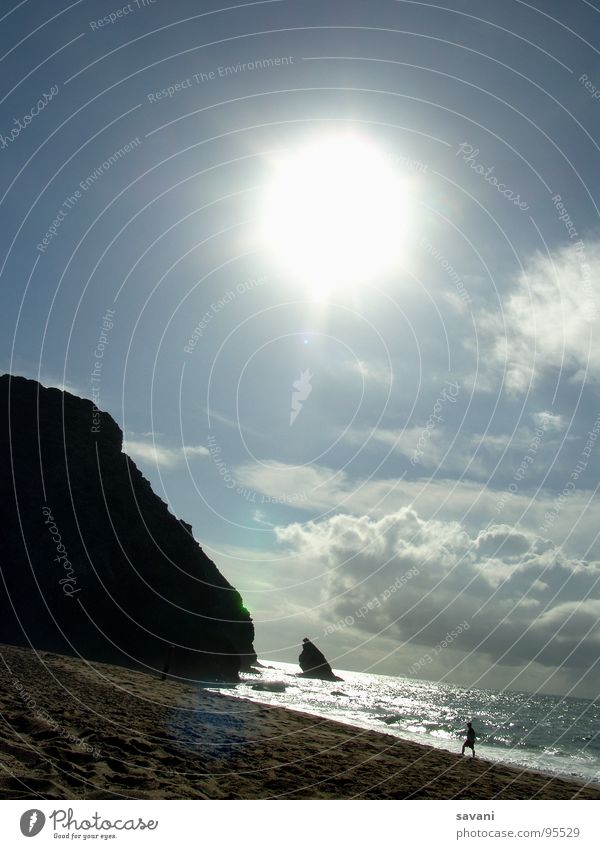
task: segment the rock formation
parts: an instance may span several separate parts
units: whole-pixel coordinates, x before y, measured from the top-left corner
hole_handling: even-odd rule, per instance
[[[2,508],[2,531],[0,543],[0,641],[162,672],[169,658],[171,676],[210,680],[236,679],[239,669],[247,670],[256,659],[253,647],[254,627],[240,596],[192,537],[191,526],[173,516],[132,461],[122,450],[122,432],[113,419],[86,400],[22,377],[0,376],[0,496]]]
[[[323,654],[306,636],[303,640],[302,650],[299,659],[299,664],[303,671],[300,677],[315,678],[331,681],[339,681],[343,680],[334,674],[330,665]]]
[[[286,683],[281,681],[266,681],[262,682],[258,682],[251,685],[251,688],[256,691],[280,693],[285,692],[287,687]]]

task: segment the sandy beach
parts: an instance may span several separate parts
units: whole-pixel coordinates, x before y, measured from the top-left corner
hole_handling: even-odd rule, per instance
[[[288,710],[226,696],[198,687],[119,667],[4,645],[0,647],[2,723],[0,754],[0,799],[273,799],[282,798],[315,799],[600,799],[600,787],[523,771],[429,747]]]

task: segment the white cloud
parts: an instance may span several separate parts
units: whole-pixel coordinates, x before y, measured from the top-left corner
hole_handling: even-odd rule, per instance
[[[180,449],[185,455],[196,456],[209,456],[210,452],[209,452],[208,448],[202,445],[190,446],[185,445]]]
[[[539,440],[539,435],[535,433],[535,428],[542,428],[544,433],[542,450],[555,456],[559,440],[558,435],[564,426],[562,416],[544,411],[532,415],[533,425],[521,425],[511,433],[469,433],[465,430],[456,431],[444,423],[428,429],[424,425],[398,429],[380,428],[370,431],[366,429],[349,429],[344,438],[352,444],[363,446],[365,450],[381,445],[394,453],[409,459],[416,457],[413,474],[421,472],[428,475],[434,470],[445,475],[465,475],[470,478],[487,479],[495,468],[499,460],[506,452],[515,451],[525,452],[530,447],[535,436]],[[537,455],[540,444],[534,449]],[[514,462],[517,466],[521,456]]]
[[[136,438],[125,438],[123,446],[123,451],[142,463],[150,463],[168,469],[174,468],[184,463],[186,456],[190,459],[195,456],[208,456],[210,451],[204,446],[181,446],[177,448],[163,447],[153,440],[138,437]]]
[[[356,478],[346,473],[314,465],[297,467],[281,463],[258,464],[252,463],[235,468],[235,476],[239,483],[312,515],[344,511],[357,515],[364,514],[377,518],[409,505],[415,508],[422,518],[461,522],[474,537],[492,519],[539,534],[545,519],[545,513],[554,509],[556,493],[544,489],[528,491],[525,479],[515,495],[504,489],[495,489],[479,481],[446,479],[400,480],[392,478]],[[543,534],[564,548],[571,556],[600,557],[596,503],[593,491],[581,488],[574,491],[562,504],[552,523]]]
[[[418,451],[418,463],[429,467],[438,465],[446,451],[451,438],[445,430],[440,426],[436,428],[426,429],[424,425],[397,429],[379,428],[373,430],[363,429],[351,429],[347,431],[345,439],[355,444],[368,447],[369,443],[373,445],[381,445],[409,458]]]
[[[503,315],[497,312],[484,316],[484,327],[493,334],[492,351],[497,364],[507,368],[506,380],[509,390],[524,391],[532,380],[539,379],[546,370],[564,368],[570,376],[581,376],[586,369],[593,378],[600,379],[600,242],[588,242],[583,245],[583,254],[574,244],[564,248],[550,258],[537,253],[526,266],[504,305]]]
[[[588,599],[580,602],[572,601],[563,603],[555,606],[541,616],[535,623],[535,628],[549,639],[553,638],[565,643],[587,640],[600,644],[600,600],[594,599]]]
[[[559,431],[563,430],[565,422],[563,416],[547,411],[540,411],[540,412],[533,414],[533,420],[536,426],[548,431]]]
[[[365,382],[372,382],[379,383],[386,387],[390,387],[393,382],[394,377],[391,368],[391,364],[382,362],[361,360],[351,360],[349,364],[351,371],[358,373]]]

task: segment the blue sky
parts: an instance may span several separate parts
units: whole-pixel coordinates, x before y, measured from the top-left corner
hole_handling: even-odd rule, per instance
[[[241,593],[255,618],[259,656],[293,661],[305,632],[317,640],[335,666],[403,675],[427,654],[418,676],[473,684],[594,695],[600,628],[597,431],[600,413],[598,162],[600,101],[599,11],[589,2],[419,2],[276,0],[235,5],[220,11],[217,3],[26,2],[2,6],[0,43],[3,65],[0,128],[2,368],[93,398],[121,424],[131,455],[176,515],[193,524],[195,536]],[[410,188],[402,263],[372,280],[335,288],[321,299],[256,240],[257,223],[276,154],[352,132],[377,148]],[[448,643],[447,635],[464,620],[470,625]]]

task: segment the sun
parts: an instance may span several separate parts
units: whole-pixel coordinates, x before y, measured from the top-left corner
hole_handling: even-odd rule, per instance
[[[260,219],[260,241],[273,255],[286,272],[317,291],[345,285],[352,286],[370,281],[401,265],[407,251],[409,182],[390,157],[371,140],[352,133],[344,133],[315,139],[273,160],[271,176],[264,193]]]

